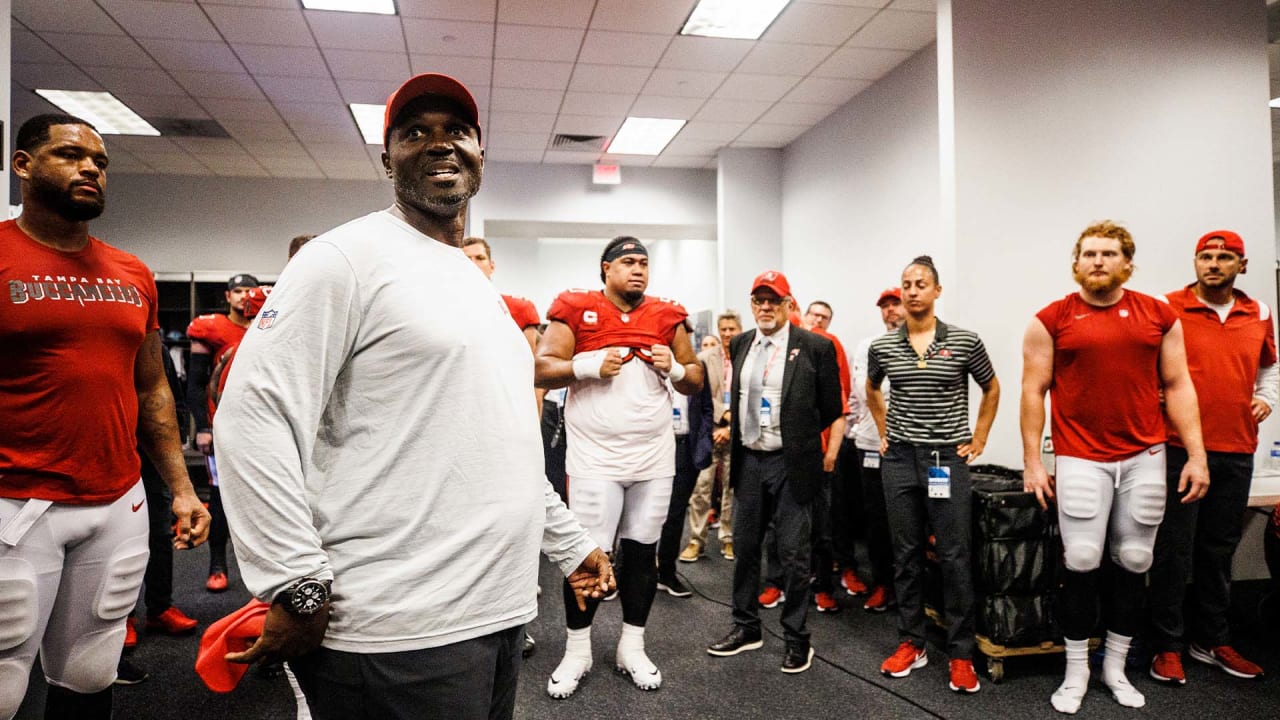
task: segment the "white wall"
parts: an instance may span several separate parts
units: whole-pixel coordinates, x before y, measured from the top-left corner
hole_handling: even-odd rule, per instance
[[[932,46],[925,48],[785,149],[782,211],[783,267],[802,304],[820,298],[832,304],[834,311],[832,330],[851,353],[859,339],[884,332],[875,302],[883,288],[898,285],[902,269],[917,254],[938,254],[938,139],[935,53]],[[946,286],[948,272],[940,268]]]
[[[1029,3],[1018,0],[953,0],[957,191],[957,272],[942,277],[952,301],[946,312],[984,336],[1005,389],[987,458],[992,461],[1021,467],[1018,415],[1021,334],[1038,308],[1076,289],[1069,275],[1070,250],[1080,231],[1097,219],[1112,218],[1126,225],[1135,236],[1137,270],[1129,287],[1147,293],[1163,293],[1193,281],[1192,256],[1196,239],[1209,229],[1234,228],[1245,238],[1254,271],[1242,277],[1241,288],[1271,303],[1275,296],[1273,272],[1275,255],[1265,6],[1255,0],[1187,0],[1173,13],[1167,4],[1082,0],[1070,3]],[[1266,435],[1277,435],[1280,422],[1263,425]]]
[[[753,279],[766,270],[783,270],[782,243],[782,209],[783,196],[782,151],[774,149],[726,148],[720,151],[718,161],[717,184],[719,255],[719,276],[721,280],[721,296],[715,310],[734,309],[742,316],[746,330],[753,327],[748,299]]]

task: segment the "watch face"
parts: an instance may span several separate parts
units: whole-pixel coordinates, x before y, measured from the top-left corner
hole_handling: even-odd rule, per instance
[[[321,582],[317,580],[305,580],[294,589],[290,597],[290,603],[297,614],[310,615],[319,611],[328,598],[328,588]]]

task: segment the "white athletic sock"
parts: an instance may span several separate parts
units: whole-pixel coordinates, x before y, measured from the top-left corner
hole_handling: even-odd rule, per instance
[[[565,652],[564,656],[548,681],[547,690],[548,694],[556,698],[567,698],[576,691],[579,681],[591,668],[593,664],[591,646],[591,626],[580,629],[567,629]]]
[[[1103,666],[1103,681],[1110,690],[1116,702],[1126,707],[1139,708],[1145,706],[1145,698],[1130,682],[1124,673],[1126,660],[1132,638],[1108,631],[1106,639]]]
[[[1090,677],[1090,671],[1088,663],[1088,640],[1074,640],[1067,638],[1065,642],[1066,668],[1064,681],[1051,697],[1051,703],[1056,710],[1062,713],[1075,714],[1079,709],[1086,693]]]
[[[653,690],[661,686],[662,678],[660,672],[647,656],[644,643],[644,627],[624,623],[615,656],[617,668],[629,675],[636,686],[643,690]]]

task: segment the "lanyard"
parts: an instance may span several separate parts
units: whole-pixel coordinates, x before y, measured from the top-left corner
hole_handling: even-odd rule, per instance
[[[767,362],[762,375],[762,385],[767,382],[767,380],[772,364],[776,359],[777,355],[781,348],[776,344],[765,340],[766,344],[773,345],[774,349],[772,354]],[[761,357],[757,356],[756,361],[758,362]]]

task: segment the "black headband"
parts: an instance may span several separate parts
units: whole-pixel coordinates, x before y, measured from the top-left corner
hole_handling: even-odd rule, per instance
[[[601,262],[611,262],[622,256],[636,254],[648,256],[647,248],[637,240],[629,238],[621,241],[616,241],[607,246],[601,258]]]

